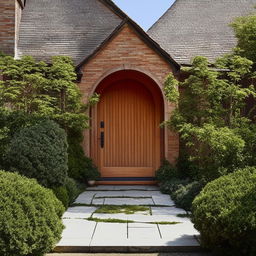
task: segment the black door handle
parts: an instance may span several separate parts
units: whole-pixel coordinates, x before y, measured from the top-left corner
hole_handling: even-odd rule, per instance
[[[101,148],[104,148],[104,132],[101,132],[100,135],[100,142]]]

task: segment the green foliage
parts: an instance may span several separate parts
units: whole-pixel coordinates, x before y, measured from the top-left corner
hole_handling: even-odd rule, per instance
[[[93,162],[91,158],[86,157],[83,148],[81,144],[82,142],[82,136],[79,132],[74,134],[70,134],[68,137],[68,142],[69,146],[68,151],[68,175],[73,178],[80,181],[80,182],[84,182],[90,179],[97,179],[101,176],[97,168]]]
[[[56,197],[62,202],[63,206],[67,209],[75,200],[82,191],[79,187],[78,183],[73,179],[68,177],[66,180],[65,184],[62,186],[55,187],[52,189]]]
[[[244,157],[243,153],[244,151],[245,143],[241,136],[237,135],[235,131],[227,127],[216,127],[210,124],[205,124],[201,127],[193,126],[186,126],[183,131],[182,138],[186,137],[188,141],[186,144],[190,153],[191,151],[190,160],[192,161],[197,165],[198,169],[198,176],[202,179],[206,181],[212,180],[220,176],[236,170],[239,166],[243,165]]]
[[[165,194],[169,194],[170,195],[176,191],[180,188],[188,184],[189,182],[189,180],[188,179],[184,179],[172,178],[173,179],[169,179],[164,182],[161,183],[160,188],[161,192]]]
[[[79,186],[75,180],[71,178],[68,177],[66,180],[65,186],[68,194],[69,200],[69,205],[71,205],[75,200],[78,196],[80,194],[81,190],[79,187]]]
[[[256,15],[254,14],[255,15],[251,15],[244,17],[240,17],[235,20],[231,26],[234,28],[235,33],[238,40],[238,49],[240,54],[253,61],[256,63]]]
[[[251,121],[245,114],[245,101],[251,98],[256,98],[255,88],[252,86],[245,87],[243,84],[244,79],[248,79],[252,76],[251,71],[252,65],[251,61],[240,56],[230,54],[217,60],[216,66],[226,72],[218,72],[209,67],[207,59],[203,57],[196,57],[193,61],[192,66],[183,70],[188,73],[188,77],[184,82],[180,82],[178,86],[181,92],[179,99],[179,106],[173,113],[170,119],[167,123],[168,127],[180,134],[182,149],[183,151],[181,155],[186,161],[188,175],[207,182],[229,172],[233,171],[239,167],[247,164],[245,159],[252,158],[252,151],[248,152],[250,156],[245,156],[245,149],[253,148],[247,144],[239,130]],[[173,91],[177,86],[177,82],[172,78],[168,78],[165,84],[165,91],[167,91],[167,98],[171,103],[178,94]],[[185,164],[178,161],[178,168],[185,168]],[[183,173],[180,169],[178,173]]]
[[[193,221],[196,228],[201,232],[201,239],[204,247],[217,250],[220,250],[220,255],[240,255],[253,256],[256,252],[256,220],[255,216],[256,208],[256,168],[250,167],[219,178],[207,184],[198,197],[194,200],[192,209],[193,215]]]
[[[66,57],[53,57],[51,65],[48,65],[44,62],[36,62],[32,57],[26,56],[18,60],[16,60],[9,56],[4,57],[0,57],[0,67],[1,73],[4,77],[4,81],[0,83],[0,107],[7,106],[11,106],[12,111],[20,111],[29,114],[33,114],[42,117],[46,117],[59,123],[63,128],[67,129],[82,130],[88,127],[88,121],[89,119],[85,112],[90,105],[97,103],[99,96],[95,95],[90,99],[87,105],[81,104],[81,94],[75,82],[76,78],[75,68],[70,58]]]
[[[173,166],[172,166],[170,162],[166,160],[165,159],[162,163],[162,164],[158,170],[156,172],[156,177],[157,181],[161,182],[165,182],[166,181],[174,178],[177,177],[177,169]]]
[[[54,194],[55,194],[56,198],[61,202],[62,202],[62,203],[66,210],[67,209],[69,205],[69,197],[67,189],[65,186],[59,186],[61,187],[56,187],[52,189]]]
[[[245,141],[245,145],[243,154],[244,158],[244,162],[249,166],[256,166],[256,125],[253,123],[248,123],[238,129],[236,129],[236,133]]]
[[[24,127],[28,127],[42,121],[43,119],[37,116],[31,115],[27,115],[22,112],[18,111],[12,111],[9,109],[0,108],[0,129],[1,133],[0,142],[0,166],[4,167],[5,170],[8,167],[5,162],[5,157],[8,146],[15,133],[17,133],[20,129]]]
[[[0,171],[0,254],[4,256],[28,256],[26,255],[40,256],[52,250],[61,237],[63,226],[61,221],[61,217],[64,211],[64,208],[51,191],[42,187],[34,180],[30,180],[17,174]]]
[[[68,132],[73,131],[78,133],[89,127],[89,118],[86,112],[89,107],[97,103],[99,99],[99,95],[95,94],[89,99],[87,104],[84,104],[80,101],[82,96],[75,81],[76,75],[74,66],[70,58],[66,57],[53,57],[52,61],[49,65],[42,61],[37,63],[32,57],[26,56],[18,60],[10,56],[0,55],[0,75],[4,77],[4,81],[0,81],[0,166],[7,168],[5,161],[6,150],[10,141],[16,132],[22,128],[36,124],[45,119],[55,121]]]
[[[30,178],[36,178],[41,185],[48,187],[54,187],[63,185],[65,183],[67,176],[67,146],[66,135],[63,129],[59,128],[57,124],[52,121],[45,121],[35,125],[24,128],[14,135],[9,147],[6,158],[7,162],[9,165],[9,171],[18,172]]]
[[[85,176],[86,170],[86,159],[84,151],[82,145],[81,146],[82,140],[82,136],[83,135],[75,133],[77,134],[68,135],[68,146],[69,144],[68,151],[68,175],[74,179],[78,180],[82,182],[85,182],[86,178],[86,174]]]
[[[87,157],[86,158],[86,178],[87,182],[89,180],[98,180],[100,177],[100,173],[97,167],[94,163],[92,159]]]
[[[176,191],[171,194],[171,196],[177,206],[182,208],[188,211],[190,211],[192,206],[192,203],[194,199],[200,192],[202,188],[202,185],[198,182],[195,181],[186,185],[181,185]]]
[[[179,94],[178,87],[179,83],[178,82],[175,78],[172,73],[167,76],[164,86],[164,92],[165,96],[168,100],[170,102],[177,104],[179,99]]]

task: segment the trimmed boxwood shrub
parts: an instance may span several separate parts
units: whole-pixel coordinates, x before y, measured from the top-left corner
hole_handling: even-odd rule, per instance
[[[192,209],[193,217],[192,219],[195,224],[195,227],[201,232],[202,245],[207,248],[220,250],[220,255],[242,255],[251,256],[256,255],[256,167],[249,167],[219,178],[207,184],[198,197],[194,200]]]
[[[18,133],[16,133],[11,141],[7,156],[7,161],[9,165],[9,170],[13,172],[17,172],[30,178],[36,178],[40,184],[46,187],[54,187],[63,185],[65,183],[67,176],[67,143],[65,131],[58,126],[54,121],[43,121],[36,125],[35,125],[21,129]]]
[[[64,212],[64,208],[54,195],[51,190],[44,188],[37,183],[36,180],[20,176],[19,174],[0,171],[0,255],[7,256],[21,256],[34,255],[32,256],[42,255],[50,251],[55,245],[61,237],[63,226],[60,218]]]

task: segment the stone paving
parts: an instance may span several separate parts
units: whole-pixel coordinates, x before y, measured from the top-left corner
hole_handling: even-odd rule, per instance
[[[174,251],[182,248],[196,250],[200,248],[198,241],[199,232],[194,229],[193,225],[183,209],[176,208],[174,203],[168,195],[163,195],[156,186],[99,186],[90,188],[76,199],[74,206],[69,208],[63,216],[63,222],[65,226],[61,240],[54,251],[68,252],[109,252],[104,249],[114,250],[113,252],[131,252],[132,247],[134,252],[141,251],[141,252],[162,251],[168,248]],[[150,210],[143,212],[137,212],[133,214],[115,213],[116,214],[98,213],[94,212],[103,205],[125,206],[130,205],[136,205],[147,206]],[[79,248],[79,251],[75,250]]]

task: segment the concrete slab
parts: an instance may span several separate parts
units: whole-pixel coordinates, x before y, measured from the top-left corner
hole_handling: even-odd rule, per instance
[[[94,198],[92,202],[92,205],[103,205],[105,200],[106,199],[96,199]]]
[[[165,195],[161,194],[163,195],[153,195],[152,197],[155,204],[155,205],[168,206],[173,206],[176,204],[171,199],[169,195]]]
[[[161,239],[160,234],[158,228],[156,224],[152,224],[134,223],[128,223],[128,237],[130,244],[134,244],[134,242],[136,242],[136,246],[139,245],[145,245],[145,242],[153,244],[155,244],[155,241]]]
[[[97,207],[91,207],[81,206],[77,206],[75,207],[71,207],[67,209],[62,218],[65,219],[82,219],[87,218],[91,216],[93,212],[97,210]]]
[[[186,211],[180,208],[172,207],[151,207],[152,215],[173,215],[182,214],[186,214]]]
[[[130,191],[125,191],[124,194],[125,196],[136,197],[152,197],[153,195],[157,196],[161,196],[162,195],[160,191],[146,191],[136,190],[132,190]]]
[[[92,237],[96,224],[95,222],[90,222],[85,220],[77,219],[65,219],[64,218],[63,223],[65,226],[65,228],[62,234],[62,238],[58,244],[57,246],[89,246]]]
[[[104,204],[107,205],[154,205],[154,203],[152,199],[148,198],[135,199],[131,198],[106,198]]]
[[[112,190],[136,190],[149,191],[153,191],[160,190],[159,187],[155,186],[150,186],[136,185],[132,186],[126,185],[121,185],[117,186],[114,186],[114,189]]]
[[[92,240],[90,246],[126,246],[127,242],[127,224],[119,223],[98,223],[96,227],[94,235]]]
[[[85,204],[90,205],[94,196],[97,193],[95,192],[90,191],[86,191],[84,192],[78,196],[78,197],[75,201],[74,203],[77,204]]]
[[[102,197],[121,197],[125,196],[126,191],[99,191],[97,192],[96,193],[95,198]]]
[[[195,238],[195,236],[199,235],[198,231],[194,228],[192,223],[190,222],[186,222],[181,224],[175,225],[159,225],[159,229],[163,240],[169,245],[176,246],[199,246],[198,242]]]
[[[114,190],[114,186],[108,185],[98,185],[100,186],[89,187],[88,186],[87,191],[103,191]]]

